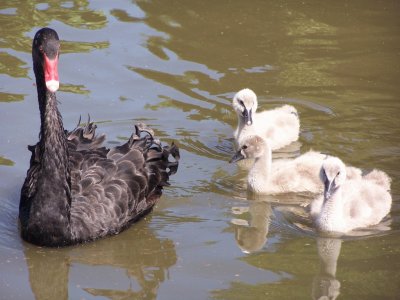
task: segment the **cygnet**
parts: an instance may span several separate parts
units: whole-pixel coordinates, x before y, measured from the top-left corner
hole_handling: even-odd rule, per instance
[[[237,147],[241,146],[246,138],[253,135],[257,135],[270,140],[270,145],[272,150],[277,150],[297,140],[299,136],[300,122],[296,108],[290,105],[286,105],[270,110],[268,110],[257,113],[258,102],[256,94],[252,90],[245,88],[236,93],[233,99],[232,105],[238,116],[238,125],[234,133],[235,142]]]
[[[375,170],[361,178],[351,179],[346,178],[346,169],[344,164],[338,157],[329,157],[324,160],[320,173],[320,177],[324,185],[324,194],[312,201],[310,209],[311,216],[318,231],[325,232],[346,233],[357,228],[362,228],[377,224],[388,214],[391,208],[392,198],[390,192],[390,187],[391,179],[387,174],[379,170]]]

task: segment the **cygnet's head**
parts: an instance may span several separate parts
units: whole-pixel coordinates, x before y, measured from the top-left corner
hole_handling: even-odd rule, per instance
[[[328,156],[324,161],[322,165],[320,173],[320,177],[324,185],[324,196],[327,201],[335,191],[345,182],[346,178],[346,168],[343,162],[339,158],[331,156]]]
[[[258,158],[264,155],[265,151],[267,151],[268,147],[268,142],[259,136],[250,136],[250,137],[246,139],[240,148],[233,156],[230,161],[230,163],[236,162],[247,158]]]
[[[256,112],[258,104],[256,94],[251,90],[247,88],[245,88],[236,93],[233,99],[233,107],[238,115],[239,117],[243,119],[245,124],[248,125],[252,125],[253,121],[252,116],[252,114]]]

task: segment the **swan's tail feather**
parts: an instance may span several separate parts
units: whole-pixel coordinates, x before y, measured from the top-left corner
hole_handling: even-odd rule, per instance
[[[92,122],[90,122],[90,115],[88,115],[88,120],[86,125],[81,125],[81,117],[80,117],[76,128],[69,132],[65,131],[70,145],[74,147],[74,149],[78,151],[83,150],[95,149],[101,147],[101,146],[105,139],[105,135],[96,136],[96,130],[97,126]]]
[[[167,147],[170,154],[171,154],[175,161],[171,162],[169,162],[168,166],[169,170],[168,175],[172,175],[176,173],[178,169],[179,161],[180,157],[179,148],[172,142],[171,146],[165,146]]]
[[[169,176],[175,174],[178,168],[180,156],[178,147],[173,143],[171,143],[171,146],[160,146],[162,145],[157,143],[152,146],[146,154],[146,163],[152,170],[152,174],[155,173],[159,175],[159,181],[158,186],[164,186],[169,185]],[[169,160],[172,156],[173,160]]]
[[[136,134],[139,136],[142,134],[140,133],[145,133],[149,134],[154,140],[154,131],[149,127],[143,123],[141,122],[140,122],[135,125]]]
[[[383,187],[384,189],[388,191],[391,189],[391,178],[384,172],[380,170],[375,169],[362,177],[366,180],[367,180],[371,181],[378,185]]]
[[[143,163],[148,172],[148,181],[147,185],[149,193],[148,197],[156,201],[157,197],[161,195],[162,187],[169,185],[169,176],[175,174],[177,171],[180,157],[178,148],[173,142],[171,145],[163,146],[159,140],[154,138],[154,131],[142,123],[135,124],[135,128],[130,138],[125,144],[116,147],[110,150],[108,157],[115,160],[118,159],[127,159],[135,163],[140,161],[137,155],[141,155],[141,166],[136,165],[137,169],[143,167]],[[128,159],[133,156],[128,154],[134,152],[135,159]],[[136,149],[140,151],[133,151]]]

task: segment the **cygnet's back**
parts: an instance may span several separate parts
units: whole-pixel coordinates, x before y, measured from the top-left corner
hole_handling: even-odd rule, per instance
[[[290,192],[306,192],[317,193],[322,192],[322,186],[319,179],[319,170],[323,160],[327,155],[311,150],[296,158],[291,160],[280,160],[272,162],[271,169],[271,182],[270,180],[271,187],[274,186],[274,190],[280,191],[281,193]]]
[[[263,194],[274,194],[294,192],[300,192],[321,193],[323,190],[323,185],[320,179],[320,170],[326,155],[315,151],[309,151],[302,155],[294,159],[276,160],[272,161],[272,152],[269,140],[265,140],[259,136],[251,136],[244,141],[242,146],[232,158],[231,162],[247,158],[255,158],[254,163],[248,174],[248,186],[253,192]],[[361,170],[353,167],[349,167],[349,173],[353,178],[357,178],[361,177]]]
[[[269,139],[272,150],[275,150],[283,147],[298,139],[299,135],[300,123],[297,111],[292,105],[286,105],[273,109],[256,113],[258,106],[257,95],[251,90],[246,88],[236,93],[233,99],[232,105],[238,116],[238,125],[234,133],[234,135],[237,146],[241,146],[246,138],[254,135],[258,135],[266,139]]]
[[[346,170],[342,161],[335,157],[328,157],[324,162],[321,169],[321,179],[324,184],[324,194],[316,199],[311,204],[311,215],[318,230],[328,232],[340,232],[345,233],[357,228],[365,227],[377,224],[389,213],[391,206],[392,198],[389,192],[390,188],[390,179],[387,174],[381,171],[375,170],[361,178],[355,179],[346,179]]]
[[[366,174],[363,178],[366,180],[374,182],[377,185],[382,186],[385,190],[389,191],[391,188],[391,178],[384,172],[380,170],[375,169],[370,172],[371,173]]]

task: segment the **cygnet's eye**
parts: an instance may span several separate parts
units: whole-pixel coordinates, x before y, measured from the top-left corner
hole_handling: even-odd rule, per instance
[[[244,102],[242,100],[238,99],[238,103],[242,106],[244,107]]]
[[[244,150],[248,148],[248,146],[247,145],[243,145],[242,148]]]
[[[339,170],[336,176],[339,176],[340,175],[340,171]]]

